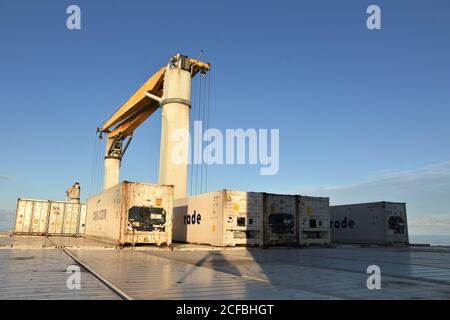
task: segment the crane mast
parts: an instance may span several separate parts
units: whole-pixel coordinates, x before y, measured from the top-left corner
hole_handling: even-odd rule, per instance
[[[152,76],[112,115],[98,131],[107,134],[106,151],[104,165],[104,190],[108,189],[119,183],[121,160],[132,138],[135,129],[139,126],[160,107],[162,108],[162,116],[159,173],[159,184],[174,185],[174,199],[187,197],[188,154],[189,140],[174,141],[174,134],[179,130],[183,132],[189,132],[191,97],[191,86],[192,78],[199,72],[204,75],[206,71],[210,71],[210,64],[195,60],[181,54],[177,54],[171,58],[169,63]],[[172,158],[175,145],[180,147],[180,143],[187,144],[179,148],[187,151],[176,161]]]

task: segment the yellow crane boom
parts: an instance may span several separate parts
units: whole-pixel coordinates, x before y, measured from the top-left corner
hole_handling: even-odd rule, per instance
[[[101,132],[107,132],[110,139],[120,135],[124,137],[131,136],[136,128],[140,126],[143,122],[159,108],[159,104],[157,100],[150,98],[147,94],[153,95],[157,97],[162,98],[164,86],[164,75],[167,67],[163,67],[154,74],[127,100],[104,124],[99,130]],[[189,59],[192,70],[192,77],[203,70],[209,71],[211,67],[209,63],[202,62],[194,59]]]

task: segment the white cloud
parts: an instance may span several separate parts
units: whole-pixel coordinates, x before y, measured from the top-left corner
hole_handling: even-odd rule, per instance
[[[450,234],[450,161],[446,161],[411,170],[385,172],[376,177],[365,181],[348,184],[310,188],[305,187],[298,190],[300,194],[330,196],[330,203],[334,205],[339,204],[378,201],[387,201],[406,202],[409,220],[410,233]]]

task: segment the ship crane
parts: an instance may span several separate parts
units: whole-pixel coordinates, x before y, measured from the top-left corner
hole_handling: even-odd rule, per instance
[[[198,73],[205,75],[211,68],[210,64],[178,54],[171,58],[169,63],[154,74],[98,129],[101,137],[104,132],[107,136],[106,149],[104,164],[104,190],[111,188],[119,183],[121,161],[131,141],[134,131],[150,116],[160,107],[162,108],[162,116],[159,173],[159,184],[174,185],[174,199],[187,197],[187,184],[188,166],[187,162],[179,163],[172,161],[171,156],[174,143],[171,138],[175,130],[182,129],[189,131],[191,99],[191,86],[192,78]],[[187,144],[185,150],[189,150]]]
[[[77,182],[75,182],[71,187],[66,190],[66,201],[72,203],[80,203],[80,184]]]

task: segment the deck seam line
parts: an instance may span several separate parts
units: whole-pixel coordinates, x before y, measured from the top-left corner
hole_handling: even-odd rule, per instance
[[[118,296],[124,300],[133,300],[132,298],[115,286],[96,272],[85,263],[83,262],[77,257],[64,248],[63,247],[63,252],[65,253],[79,264],[95,277],[106,286],[113,292]]]
[[[62,251],[80,265],[84,268],[102,283],[114,293],[122,299],[125,300],[133,300],[133,299],[112,284],[92,269],[85,263],[83,262],[77,257],[71,253],[63,247],[61,247]],[[48,240],[58,246],[58,244],[50,238],[46,237]]]

